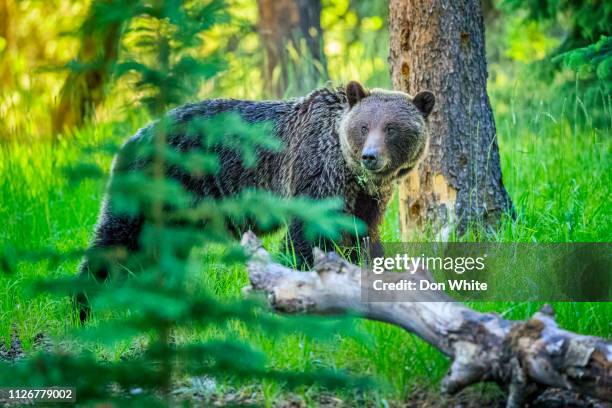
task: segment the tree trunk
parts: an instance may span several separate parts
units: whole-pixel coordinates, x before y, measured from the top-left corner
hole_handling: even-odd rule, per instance
[[[400,219],[403,238],[408,239],[427,225],[432,225],[443,240],[452,228],[456,226],[459,233],[464,232],[467,226],[476,223],[489,227],[497,224],[503,212],[512,211],[512,202],[503,185],[494,119],[486,90],[487,73],[485,51],[483,16],[480,0],[403,1],[390,0],[390,63],[394,88],[415,95],[419,90],[429,89],[436,94],[436,107],[429,119],[431,134],[429,154],[418,168],[400,185]]]
[[[300,24],[300,31],[302,38],[304,38],[309,52],[314,61],[321,65],[318,68],[321,74],[326,75],[327,71],[326,60],[322,49],[323,41],[323,32],[321,26],[321,18],[322,6],[320,0],[296,0],[299,12]]]
[[[121,31],[121,23],[113,22],[101,27],[95,25],[96,17],[95,0],[91,7],[90,16],[84,26],[81,46],[77,58],[78,64],[83,64],[82,68],[78,68],[70,71],[61,89],[59,101],[53,114],[53,134],[56,135],[66,130],[81,127],[89,117],[93,115],[97,106],[101,104],[104,98],[105,88],[110,77],[112,65],[117,57]]]
[[[495,382],[508,391],[507,408],[518,408],[531,401],[534,406],[569,406],[577,392],[586,406],[603,406],[589,396],[612,403],[612,344],[604,339],[570,332],[562,329],[555,322],[553,309],[547,305],[526,321],[511,321],[493,313],[481,313],[449,298],[443,291],[411,291],[410,301],[396,302],[363,302],[362,267],[348,263],[335,253],[323,253],[318,248],[314,250],[314,269],[305,273],[277,264],[250,230],[242,237],[242,244],[250,258],[247,267],[252,289],[265,292],[272,307],[281,312],[329,314],[355,313],[364,317],[396,325],[419,336],[452,360],[450,368],[442,383],[442,391],[453,394],[472,384],[483,382]],[[429,272],[422,269],[413,273],[395,274],[399,283],[405,279],[415,282],[422,279],[433,281]],[[558,405],[545,405],[549,389],[562,389],[566,392],[552,394]]]
[[[0,83],[7,89],[12,86],[13,82],[12,65],[12,52],[15,47],[14,45],[13,32],[13,23],[15,20],[14,0],[0,0],[0,37],[3,44],[0,44]]]
[[[267,95],[279,98],[283,97],[291,84],[297,93],[303,93],[312,81],[326,75],[326,64],[322,49],[322,32],[320,23],[321,7],[320,0],[258,0],[259,20],[259,30],[265,53],[264,68],[264,90]],[[301,64],[297,61],[291,61],[288,52],[288,46],[295,48],[301,58],[312,58],[313,63]],[[302,68],[312,67],[316,68],[305,73]],[[300,43],[301,39],[305,39],[306,49],[302,47]],[[290,72],[293,68],[294,74],[290,77]],[[307,78],[312,75],[316,78]]]
[[[0,0],[0,36],[5,44],[0,48],[0,52],[7,49],[9,44],[11,44],[11,24],[12,6],[13,0]]]

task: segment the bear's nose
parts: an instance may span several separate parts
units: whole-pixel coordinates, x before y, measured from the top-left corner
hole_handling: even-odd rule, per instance
[[[378,160],[379,155],[377,150],[372,148],[365,148],[362,154],[361,160],[364,167],[370,170],[374,170],[378,169],[379,165],[379,158]]]

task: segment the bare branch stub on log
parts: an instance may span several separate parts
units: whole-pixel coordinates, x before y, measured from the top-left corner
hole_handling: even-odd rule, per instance
[[[573,333],[559,328],[555,322],[551,306],[545,306],[526,321],[509,321],[494,313],[480,313],[458,302],[449,301],[446,296],[439,300],[427,298],[419,300],[419,292],[415,292],[415,300],[407,302],[361,302],[361,268],[346,261],[334,253],[324,253],[316,248],[314,270],[307,272],[300,272],[276,263],[252,232],[243,235],[242,244],[250,257],[248,269],[252,290],[267,292],[270,305],[276,310],[288,313],[310,313],[323,314],[351,312],[367,318],[399,326],[417,335],[435,347],[452,360],[451,366],[442,383],[443,392],[454,393],[474,383],[489,381],[496,382],[509,391],[507,407],[519,407],[548,388],[559,388],[612,403],[612,344],[600,338]]]

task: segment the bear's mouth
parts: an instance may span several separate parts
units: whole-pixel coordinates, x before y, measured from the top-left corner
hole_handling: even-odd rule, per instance
[[[369,167],[361,163],[361,165],[362,169],[369,173],[376,175],[380,175],[386,172],[386,171],[388,167],[388,163],[384,163],[376,167]]]

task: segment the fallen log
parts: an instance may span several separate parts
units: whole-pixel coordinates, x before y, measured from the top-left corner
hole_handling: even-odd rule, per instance
[[[612,344],[600,338],[573,333],[559,328],[555,322],[552,308],[548,304],[526,321],[509,321],[494,313],[480,313],[440,293],[440,299],[425,298],[419,299],[423,292],[415,292],[414,300],[399,302],[362,302],[361,268],[348,262],[333,252],[324,253],[318,249],[314,249],[314,269],[307,272],[302,272],[277,264],[252,232],[246,232],[241,243],[250,257],[247,267],[251,284],[250,289],[267,293],[270,305],[277,311],[291,313],[337,314],[351,312],[366,318],[399,326],[425,340],[452,360],[451,366],[442,383],[442,391],[453,394],[474,383],[489,381],[495,382],[508,391],[507,407],[520,407],[550,388],[558,388],[603,401],[612,402]]]

